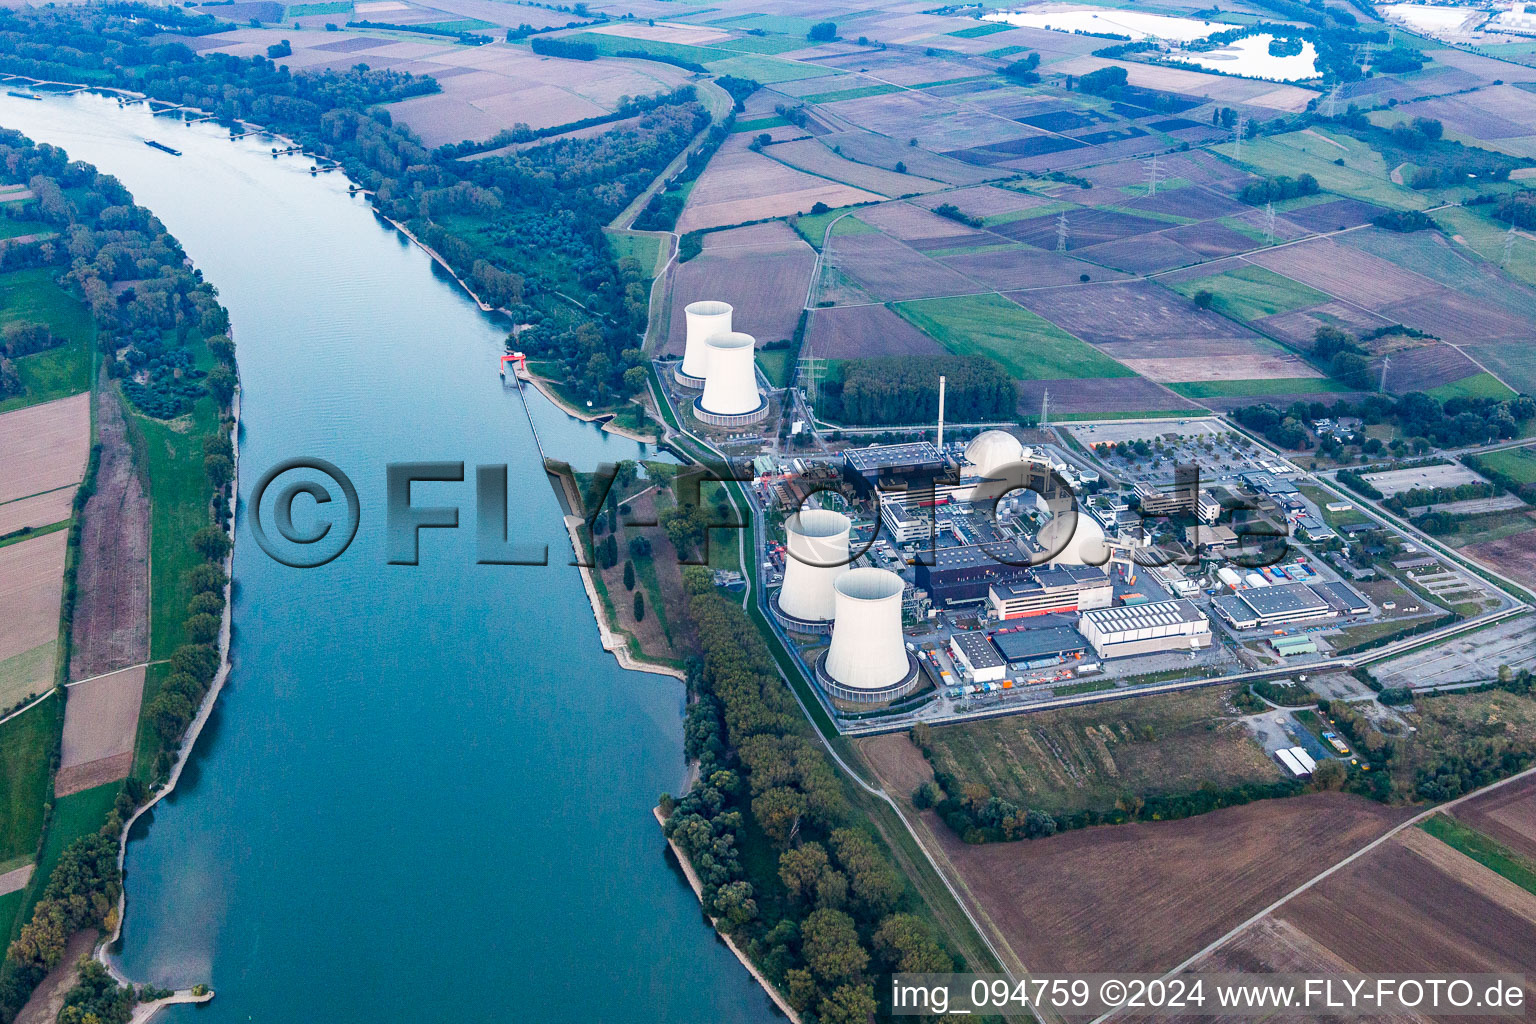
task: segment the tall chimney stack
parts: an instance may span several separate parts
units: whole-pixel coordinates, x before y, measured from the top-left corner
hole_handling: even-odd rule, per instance
[[[938,447],[942,454],[945,413],[945,396],[946,378],[942,374],[939,379],[938,404],[938,419],[937,442]]]

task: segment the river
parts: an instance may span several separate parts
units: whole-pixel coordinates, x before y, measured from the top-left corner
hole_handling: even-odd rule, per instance
[[[716,937],[666,852],[650,810],[660,792],[683,789],[682,686],[672,678],[622,671],[604,651],[528,426],[531,414],[550,455],[580,465],[645,454],[643,447],[574,420],[530,391],[529,413],[495,373],[505,329],[486,316],[421,251],[376,217],[339,174],[309,176],[304,157],[271,158],[268,139],[233,140],[213,124],[189,126],[104,97],[81,95],[35,102],[0,95],[0,122],[116,176],[177,236],[231,311],[242,377],[241,501],[234,572],[232,674],[175,793],[136,826],[127,852],[127,917],[118,960],[131,978],[175,988],[206,980],[219,994],[207,1007],[168,1010],[170,1022],[507,1022],[548,1021],[763,1022],[777,1017],[766,996]],[[355,480],[362,510],[357,540],[334,562],[306,571],[275,563],[252,540],[247,504],[253,483],[268,467],[295,455],[329,460]],[[422,460],[464,461],[467,482],[416,484],[415,504],[458,504],[462,529],[422,531],[419,566],[387,565],[384,523],[386,464]],[[515,538],[549,546],[549,567],[474,565],[474,466],[508,463]],[[180,158],[144,146],[149,137],[184,151]]]

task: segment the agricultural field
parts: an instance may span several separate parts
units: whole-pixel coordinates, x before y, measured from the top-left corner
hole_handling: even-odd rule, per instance
[[[92,349],[96,330],[88,309],[75,297],[55,282],[53,269],[43,267],[0,272],[0,327],[15,323],[38,323],[46,325],[53,334],[66,340],[66,344],[14,359],[15,372],[24,388],[23,393],[0,399],[0,414],[25,406],[52,401],[87,390],[91,382]]]
[[[879,200],[885,196],[801,171],[748,149],[742,136],[732,136],[711,161],[691,191],[678,223],[679,232],[739,224],[765,218],[809,213],[818,202],[832,208]]]
[[[1536,862],[1536,779],[1526,779],[1500,788],[1457,805],[1452,812],[1455,819],[1498,842],[1520,857]]]
[[[141,700],[144,690],[145,667],[140,665],[78,683],[70,688],[63,726],[60,766],[55,779],[55,795],[65,796],[125,777],[131,768]]]
[[[1487,565],[1509,577],[1531,587],[1536,587],[1536,520],[1525,514],[1506,532],[1500,531],[1502,535],[1474,540],[1460,549],[1468,556]]]
[[[733,329],[753,335],[761,343],[792,339],[806,297],[816,253],[782,222],[707,234],[703,253],[690,261],[673,265],[670,294],[669,327],[664,353],[681,354],[686,336],[685,305],[705,299],[730,302],[734,308]]]
[[[952,298],[929,299],[896,304],[895,310],[956,355],[987,355],[1020,380],[1071,378],[1133,377],[1134,373],[1044,319],[999,296],[990,294]]]
[[[1324,793],[1226,808],[1190,819],[1087,828],[1039,840],[969,846],[959,842],[931,812],[925,818],[974,900],[1021,959],[1034,971],[1163,971],[1172,967],[1290,890],[1380,836],[1411,813],[1344,794]]]
[[[51,686],[54,680],[54,660],[50,652],[43,657],[39,649],[50,650],[58,637],[65,557],[68,535],[66,531],[57,531],[0,547],[0,679],[7,679],[8,689],[0,692],[0,708],[8,707]],[[20,667],[7,671],[10,660],[19,658],[26,659]]]
[[[1109,811],[1124,797],[1186,793],[1208,786],[1225,788],[1244,783],[1278,781],[1282,774],[1242,725],[1234,721],[1227,691],[1213,687],[1184,694],[1119,701],[934,729],[931,742],[938,767],[965,783],[977,782],[1014,804],[1051,813],[1093,809]]]
[[[909,321],[881,303],[810,310],[804,354],[831,359],[846,359],[894,356],[922,356],[944,354],[945,348]]]
[[[1506,449],[1480,454],[1477,460],[1489,470],[1509,477],[1523,484],[1536,482],[1536,448],[1527,446]]]
[[[83,478],[90,447],[90,397],[81,393],[75,396],[0,414],[0,462],[7,468],[0,480],[0,510],[9,502],[74,486]]]

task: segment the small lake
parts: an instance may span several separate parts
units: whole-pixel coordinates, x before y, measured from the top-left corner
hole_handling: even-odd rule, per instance
[[[235,560],[233,673],[175,793],[137,826],[127,852],[127,912],[120,964],[136,980],[174,987],[209,981],[219,994],[208,1006],[167,1011],[171,1024],[406,1022],[414,1024],[518,1024],[561,1020],[758,1024],[779,1018],[765,994],[718,939],[667,852],[651,810],[659,793],[684,787],[683,686],[673,678],[622,671],[601,644],[529,426],[530,413],[551,456],[585,466],[655,451],[572,419],[529,391],[530,411],[496,373],[507,327],[480,311],[419,249],[377,218],[339,174],[310,176],[308,159],[270,156],[271,141],[167,118],[99,96],[79,95],[36,102],[0,95],[0,122],[119,177],[183,244],[232,312],[242,379],[241,505]],[[295,455],[328,459],[354,479],[363,509],[358,537],[342,557],[316,570],[294,570],[268,559],[250,535],[249,489],[266,468]],[[465,461],[469,483],[416,485],[416,504],[458,504],[463,528],[422,531],[420,566],[385,564],[385,465],[404,460]],[[474,465],[508,464],[515,539],[549,546],[548,567],[474,565]],[[149,138],[182,150],[179,158],[145,146]]]
[[[1176,59],[1197,64],[1223,73],[1282,82],[1294,82],[1320,77],[1316,64],[1316,48],[1310,41],[1302,41],[1300,53],[1286,56],[1274,56],[1269,51],[1269,44],[1275,37],[1267,34],[1244,37],[1214,50],[1192,52],[1176,51],[1169,55]]]

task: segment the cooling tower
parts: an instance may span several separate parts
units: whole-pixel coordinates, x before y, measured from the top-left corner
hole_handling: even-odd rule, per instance
[[[911,690],[917,680],[917,665],[905,648],[901,626],[903,581],[896,573],[876,568],[856,568],[840,573],[834,582],[835,617],[830,646],[819,666],[818,676],[837,699],[859,703],[872,703],[892,700]]]
[[[691,303],[685,307],[686,332],[684,358],[674,374],[680,384],[695,389],[703,389],[707,370],[707,354],[704,343],[713,335],[732,332],[733,306],[723,301],[704,300]]]
[[[767,414],[768,404],[759,394],[755,369],[755,338],[737,331],[711,335],[704,343],[706,357],[704,394],[694,401],[694,415],[702,421],[716,426],[729,427],[745,425],[762,419]]]
[[[786,627],[817,632],[824,631],[836,610],[834,584],[837,577],[847,571],[849,562],[851,522],[848,517],[836,511],[824,509],[805,509],[785,519],[787,557],[782,587],[771,600],[771,606]]]

